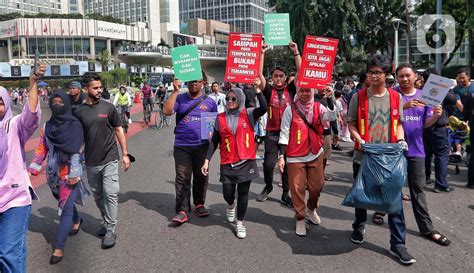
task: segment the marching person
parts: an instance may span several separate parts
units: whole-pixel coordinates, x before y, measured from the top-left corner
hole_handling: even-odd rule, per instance
[[[282,117],[285,110],[290,104],[296,93],[296,89],[294,80],[287,84],[287,78],[286,73],[282,67],[275,67],[271,73],[272,86],[268,83],[263,75],[263,60],[266,47],[262,52],[262,60],[260,64],[259,76],[261,81],[260,87],[266,99],[268,106],[268,111],[266,129],[266,136],[264,141],[265,149],[263,166],[264,172],[265,187],[257,197],[257,201],[264,202],[273,189],[273,174],[279,155],[279,140],[281,121]],[[281,176],[283,192],[281,198],[281,203],[292,208],[292,201],[289,195],[288,175],[285,169]],[[301,57],[296,43],[290,42],[289,47],[294,56],[297,74],[301,65]]]
[[[337,113],[332,104],[333,109],[327,108],[318,102],[314,102],[314,90],[307,88],[300,88],[296,95],[294,104],[286,108],[283,114],[279,139],[280,149],[280,153],[278,161],[278,167],[280,172],[284,172],[285,160],[286,155],[289,181],[296,221],[296,234],[300,236],[306,236],[306,228],[305,219],[307,215],[312,224],[320,225],[321,220],[316,211],[318,206],[319,198],[321,192],[324,184],[324,170],[323,166],[324,150],[324,139],[323,131],[329,128],[330,122],[337,119]],[[307,188],[309,192],[309,198],[305,206],[305,193]],[[327,93],[331,93],[330,89],[325,89]]]
[[[44,75],[46,67],[41,63],[36,74],[34,72],[30,74],[28,99],[21,114],[14,117],[12,112],[10,96],[5,88],[0,87],[0,187],[1,191],[0,198],[0,272],[22,273],[26,272],[27,241],[26,237],[30,218],[32,200],[38,198],[34,191],[25,166],[25,145],[28,140],[38,128],[41,114],[38,93],[38,80]]]
[[[176,201],[175,210],[177,215],[171,220],[179,225],[189,221],[188,213],[191,209],[191,179],[192,181],[192,187],[194,210],[199,217],[206,217],[210,214],[204,205],[205,201],[208,182],[208,178],[202,173],[201,168],[204,163],[209,144],[209,140],[201,138],[201,113],[208,112],[217,112],[217,105],[213,100],[203,93],[203,86],[207,79],[206,73],[202,71],[203,79],[188,82],[188,92],[183,94],[179,94],[181,85],[178,79],[173,80],[173,92],[164,104],[163,109],[164,114],[169,116],[176,112],[175,142],[173,154],[175,161],[175,165],[176,177],[175,181]]]
[[[122,128],[121,120],[116,109],[111,103],[101,100],[102,90],[101,77],[95,73],[83,74],[82,81],[87,94],[86,103],[75,111],[76,117],[81,121],[84,130],[85,150],[85,163],[87,171],[88,182],[94,195],[95,202],[100,211],[103,221],[102,226],[97,233],[98,236],[103,237],[101,248],[106,249],[115,246],[117,236],[116,231],[118,208],[119,178],[118,172],[119,161],[125,172],[129,169],[132,157],[128,154],[126,138]],[[121,147],[121,158],[117,145],[117,140]]]
[[[220,92],[220,84],[217,82],[213,82],[211,86],[211,91],[212,91],[208,96],[216,102],[218,110],[218,113],[222,113],[225,111],[225,107],[226,103],[225,101],[226,95]]]
[[[53,252],[50,259],[50,264],[57,264],[63,259],[63,252],[68,235],[72,236],[77,234],[83,221],[76,208],[75,203],[84,204],[84,200],[89,194],[84,185],[81,176],[82,176],[81,147],[84,142],[83,126],[78,119],[72,115],[72,109],[69,101],[69,97],[64,91],[57,91],[51,95],[49,103],[52,113],[50,120],[45,125],[44,130],[41,132],[39,145],[35,150],[35,155],[30,165],[29,170],[32,175],[38,175],[41,170],[42,163],[47,157],[47,181],[53,195],[58,201],[60,220]]]
[[[349,128],[351,135],[355,141],[355,148],[353,162],[353,174],[355,179],[359,171],[364,154],[361,148],[361,144],[368,143],[393,143],[397,142],[406,147],[407,145],[404,139],[404,132],[402,124],[404,122],[403,109],[403,102],[401,96],[397,91],[385,87],[385,81],[392,67],[391,61],[386,56],[380,55],[375,55],[369,59],[367,66],[367,73],[370,87],[361,90],[353,96],[349,106],[348,116]],[[406,227],[403,208],[399,214],[388,214],[388,222],[391,235],[389,251],[391,255],[396,256],[403,264],[411,264],[417,261],[408,253],[405,245]],[[365,225],[367,218],[367,210],[362,208],[355,208],[355,220],[352,225],[353,229],[351,240],[353,243],[360,244],[364,243]]]
[[[258,99],[260,103],[260,107],[256,108],[245,108],[245,96],[243,91],[239,88],[232,88],[227,94],[226,99],[226,111],[218,115],[215,124],[214,132],[208,150],[206,158],[202,167],[202,173],[208,177],[209,166],[209,162],[218,146],[219,146],[221,159],[220,166],[220,182],[223,183],[223,194],[228,206],[226,210],[227,219],[231,224],[237,219],[235,228],[236,236],[241,239],[246,238],[246,229],[243,222],[248,203],[248,196],[251,180],[259,177],[259,173],[256,161],[256,156],[255,143],[253,138],[254,134],[254,127],[257,121],[267,110],[267,103],[260,89],[257,86],[256,90]],[[237,204],[235,204],[235,195],[237,187]],[[237,216],[235,214],[237,207]]]

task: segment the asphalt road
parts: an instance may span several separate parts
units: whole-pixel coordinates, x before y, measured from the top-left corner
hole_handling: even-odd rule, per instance
[[[280,205],[281,188],[276,186],[269,199],[263,203],[255,202],[256,196],[263,188],[263,173],[259,162],[261,178],[252,182],[249,205],[246,217],[247,238],[243,240],[237,239],[233,232],[233,226],[225,221],[225,204],[218,179],[219,161],[217,152],[211,163],[209,188],[206,201],[212,215],[202,219],[190,213],[190,222],[177,228],[169,223],[174,214],[174,161],[172,156],[173,136],[173,127],[166,127],[160,131],[145,126],[140,121],[142,114],[134,114],[133,119],[138,132],[128,139],[129,151],[136,156],[137,161],[128,172],[120,172],[119,223],[117,229],[118,239],[115,248],[104,250],[100,249],[101,241],[95,234],[100,225],[100,215],[92,198],[87,199],[86,207],[78,207],[84,221],[83,228],[77,236],[69,238],[65,250],[65,257],[61,263],[53,266],[48,264],[58,222],[57,205],[47,186],[43,185],[36,189],[42,201],[34,202],[28,236],[28,272],[230,272],[315,272],[474,272],[474,191],[466,189],[466,169],[462,167],[460,175],[454,175],[454,168],[450,167],[449,180],[456,189],[453,193],[434,193],[427,190],[427,197],[432,219],[436,227],[452,240],[452,246],[442,247],[419,236],[410,203],[404,201],[404,206],[408,232],[406,240],[409,252],[417,259],[417,263],[408,267],[402,265],[388,254],[389,233],[387,224],[376,226],[369,222],[366,228],[366,243],[357,246],[349,240],[351,232],[351,224],[354,218],[353,209],[341,206],[342,201],[352,184],[352,170],[350,158],[345,155],[351,145],[344,144],[345,151],[334,153],[327,171],[334,176],[334,181],[326,182],[318,211],[322,219],[321,226],[312,226],[306,237],[301,238],[294,233],[295,223],[293,211]],[[48,109],[43,105],[43,121],[50,115]]]

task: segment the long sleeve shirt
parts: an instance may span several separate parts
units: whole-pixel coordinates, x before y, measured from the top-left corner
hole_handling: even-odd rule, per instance
[[[38,128],[41,112],[39,102],[34,113],[30,111],[28,104],[26,104],[21,114],[14,117],[9,121],[6,129],[7,133],[9,146],[7,154],[8,156],[8,165],[4,177],[0,179],[0,214],[11,208],[31,205],[33,199],[37,199],[37,195],[34,191],[27,171],[25,153],[25,145],[28,140]]]
[[[286,148],[289,142],[291,125],[292,119],[293,118],[292,107],[287,107],[285,110],[282,118],[280,135],[279,139],[280,149],[280,154],[286,154]],[[319,111],[319,115],[321,123],[324,129],[328,129],[330,126],[330,122],[337,119],[337,110],[335,109],[332,110],[320,104]],[[321,148],[316,155],[310,152],[307,156],[301,157],[288,157],[287,159],[288,163],[309,162],[314,160],[323,152],[323,148]],[[320,137],[323,138],[322,134]]]

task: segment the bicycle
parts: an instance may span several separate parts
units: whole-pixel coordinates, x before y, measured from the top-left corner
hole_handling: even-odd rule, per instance
[[[151,120],[152,105],[150,104],[152,103],[151,98],[149,99],[144,99],[144,121],[147,126]]]
[[[121,121],[121,124],[124,131],[124,133],[128,133],[129,121],[126,114],[127,107],[125,106],[117,106],[117,108],[118,108]]]

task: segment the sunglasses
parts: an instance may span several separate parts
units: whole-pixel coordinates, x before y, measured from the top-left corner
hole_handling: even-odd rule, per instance
[[[226,102],[236,102],[237,100],[237,98],[235,97],[227,97],[225,98]]]

